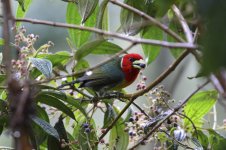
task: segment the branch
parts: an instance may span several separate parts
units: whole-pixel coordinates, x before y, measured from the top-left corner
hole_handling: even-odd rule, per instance
[[[3,21],[4,19],[3,26],[3,37],[4,41],[3,54],[3,62],[6,68],[6,72],[8,79],[10,75],[11,58],[11,54],[12,54],[10,47],[10,27],[12,24],[11,25],[12,17],[11,8],[11,4],[9,0],[2,0],[1,3],[2,1],[3,15]]]
[[[174,6],[173,4],[172,9],[177,17],[179,21],[180,22],[185,34],[186,38],[189,43],[193,43],[194,41],[193,42],[193,37],[190,29],[185,19],[182,15],[180,11],[175,4]]]
[[[153,25],[157,26],[158,27],[168,34],[175,38],[177,41],[182,42],[186,42],[179,36],[178,35],[178,34],[168,28],[169,27],[165,25],[160,22],[154,18],[143,12],[133,7],[131,7],[131,6],[121,2],[117,0],[110,0],[110,2],[121,7],[131,11],[139,15],[143,18],[148,20],[153,23]]]
[[[178,48],[193,49],[197,49],[197,46],[190,43],[181,43],[171,42],[156,40],[144,39],[136,38],[117,33],[106,31],[97,28],[81,26],[77,25],[63,23],[47,21],[43,20],[32,19],[28,18],[19,18],[15,19],[18,22],[26,22],[34,24],[40,24],[52,26],[59,27],[67,28],[76,29],[83,31],[88,31],[96,33],[103,35],[112,37],[128,41],[134,43],[144,44],[148,44],[152,45],[165,47],[170,48]]]
[[[205,82],[200,86],[185,99],[179,106],[175,107],[173,111],[172,111],[162,120],[155,126],[152,129],[147,135],[136,144],[129,149],[131,150],[135,148],[140,145],[140,143],[144,142],[147,139],[159,128],[162,124],[163,123],[171,116],[176,112],[180,110],[188,101],[189,99],[201,89],[209,83],[209,80],[208,80]]]
[[[213,106],[213,125],[212,129],[215,130],[216,130],[217,122],[217,117],[216,104]]]

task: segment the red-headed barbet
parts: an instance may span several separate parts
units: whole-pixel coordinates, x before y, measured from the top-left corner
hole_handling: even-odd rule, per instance
[[[118,90],[128,86],[135,81],[141,69],[145,68],[146,65],[141,55],[134,53],[130,53],[132,54],[127,54],[121,57],[118,57],[99,67],[98,67],[91,71],[86,72],[86,73],[78,78],[77,79],[74,83],[80,83],[80,87],[87,87],[95,91],[117,90]]]

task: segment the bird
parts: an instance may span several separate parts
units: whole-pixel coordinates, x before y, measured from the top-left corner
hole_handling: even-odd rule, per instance
[[[131,54],[126,54],[122,56],[117,57],[102,65],[92,70],[86,72],[75,80],[74,82],[73,80],[73,84],[78,83],[80,84],[78,88],[88,88],[97,92],[110,91],[123,89],[133,83],[137,77],[141,69],[143,69],[147,66],[142,56],[136,53],[129,53]]]

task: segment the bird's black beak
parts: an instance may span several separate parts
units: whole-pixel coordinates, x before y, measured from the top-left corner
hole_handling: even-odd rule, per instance
[[[146,66],[146,64],[144,60],[142,59],[138,60],[137,60],[133,62],[133,67],[139,69],[144,69]]]

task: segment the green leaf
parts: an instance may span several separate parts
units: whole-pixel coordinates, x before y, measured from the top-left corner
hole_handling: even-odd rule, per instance
[[[0,119],[0,135],[1,135],[3,131],[6,124],[7,124],[8,117],[7,113],[8,115],[7,111],[8,107],[7,109],[7,102],[3,100],[0,99],[0,114],[1,112]]]
[[[204,92],[200,92],[191,97],[184,108],[184,112],[187,117],[190,118],[197,128],[198,127],[202,127],[203,121],[202,123],[202,118],[209,112],[215,103],[217,99],[218,93],[217,95],[217,91],[202,91]],[[184,121],[185,126],[190,129],[192,129],[192,126],[189,120],[185,118]]]
[[[73,119],[75,119],[74,115],[70,108],[63,103],[60,98],[59,96],[59,98],[51,95],[52,94],[43,93],[41,92],[36,98],[37,102],[40,102],[45,104],[56,108],[72,118]]]
[[[122,8],[121,10],[120,17],[121,27],[126,35],[135,35],[140,31],[142,26],[141,24],[143,24],[143,20],[141,16],[130,11],[126,9]],[[146,7],[145,6],[146,0],[124,0],[124,4],[125,3],[133,7],[145,12],[146,11]]]
[[[109,2],[109,0],[103,0],[98,11],[98,13],[96,21],[96,25],[95,27],[99,29],[106,30],[108,30],[108,11],[107,6]],[[99,39],[104,38],[103,35],[101,35],[97,33],[92,33],[92,39]]]
[[[50,61],[46,59],[36,58],[31,58],[29,59],[34,66],[48,78],[51,78],[52,74],[52,65],[51,61]]]
[[[103,39],[99,39],[101,40],[97,40],[91,41],[83,45],[77,50],[75,54],[75,58],[76,60],[80,60],[80,59],[85,57],[86,56],[91,53],[94,54],[114,54],[118,52],[123,49],[121,47],[113,43],[111,43]]]
[[[113,149],[122,150],[123,150],[127,149],[129,141],[129,135],[128,133],[124,131],[125,127],[125,124],[120,123],[124,121],[123,118],[120,118],[115,125],[111,130],[109,140],[109,147]],[[115,113],[116,111],[118,115],[119,109],[118,111],[116,107],[114,107]]]
[[[88,117],[85,110],[82,106],[80,101],[74,99],[74,97],[67,95],[66,94],[62,92],[49,90],[50,91],[42,91],[42,93],[40,94],[47,95],[58,98],[58,99],[71,105],[76,108],[87,118],[88,118]]]
[[[226,138],[218,133],[212,129],[209,129],[208,131],[210,136],[209,137],[209,141],[211,146],[211,150],[225,150],[226,144]]]
[[[117,115],[116,114],[116,113],[113,108],[110,104],[106,103],[107,110],[106,111],[104,114],[104,123],[102,128],[107,128],[114,120]]]
[[[31,139],[33,143],[36,143],[36,145],[40,145],[41,144],[45,141],[47,137],[47,133],[38,125],[36,123],[32,122],[31,127],[32,125],[32,132],[36,134],[34,134],[34,140],[33,138]],[[36,116],[41,119],[49,123],[49,118],[45,110],[39,106],[37,104],[36,109]]]
[[[122,50],[123,49],[119,46],[113,43],[106,41],[103,42],[99,45],[93,49],[92,54],[98,54],[96,55],[105,54],[114,54]]]
[[[83,58],[89,54],[94,50],[92,49],[98,46],[103,42],[105,41],[102,39],[101,40],[97,40],[91,41],[87,43],[86,43],[79,48],[76,52],[75,55],[75,59],[77,60],[81,60],[79,59]]]
[[[35,116],[31,117],[31,118],[33,121],[35,123],[40,127],[44,130],[43,131],[49,135],[53,136],[54,137],[58,140],[60,139],[59,135],[56,130],[57,129],[55,129],[47,122]]]
[[[0,38],[0,46],[4,45],[4,39]]]
[[[56,65],[56,67],[60,65],[64,65],[67,64],[70,59],[71,57],[72,59],[72,57],[69,52],[65,51],[62,51],[58,52],[54,54],[40,54],[36,57],[39,58],[41,58],[50,60],[54,68]]]
[[[84,59],[80,59],[76,64],[73,70],[76,72],[80,71],[84,69],[89,68],[89,63],[85,60]]]
[[[74,99],[72,96],[67,96],[67,97],[64,101],[78,109],[84,116],[88,119],[88,118],[87,114],[85,110],[82,106],[81,103],[75,100]]]
[[[127,114],[124,120],[124,122],[128,122],[131,117],[133,113],[133,110],[129,107],[127,111]]]
[[[86,42],[88,41],[91,34],[91,32],[79,30],[73,29],[68,29],[69,35],[69,36],[76,47],[77,48],[78,48]],[[77,5],[73,3],[68,3],[67,8],[66,18],[66,22],[70,24],[80,25],[82,19],[79,14]],[[85,23],[84,26],[90,27],[94,27],[95,26],[96,18],[96,9],[93,13]]]
[[[24,18],[25,14],[26,15],[28,8],[29,10],[30,5],[32,2],[32,0],[16,0],[18,1],[20,5],[18,5],[16,13],[16,18]],[[21,24],[21,22],[17,22],[16,25],[18,28]]]
[[[176,4],[174,3],[178,0],[166,0],[168,1],[164,0],[155,0],[151,5],[155,6],[151,8],[155,8],[155,12],[156,10],[155,15],[157,17],[162,17],[166,14],[173,4]],[[149,10],[150,12],[150,9]]]
[[[201,144],[204,149],[208,149],[208,145],[209,143],[207,135],[206,135],[200,130],[196,130],[196,132],[193,133],[193,137],[197,136],[196,135],[196,133],[197,131],[198,136],[198,140]]]
[[[48,139],[47,143],[48,147],[48,150],[70,150],[69,146],[62,147],[60,141],[57,140],[51,136],[49,136]],[[67,142],[68,143],[69,142],[68,139],[66,130],[63,123],[63,119],[61,116],[58,121],[55,125],[54,127],[57,131],[60,137],[60,139],[64,139],[66,143]]]
[[[200,40],[198,40],[198,45],[202,46],[201,50],[202,50],[203,57],[202,62],[202,67],[205,74],[209,74],[212,72],[217,72],[223,68],[226,68],[226,58],[225,60],[226,52],[226,47],[225,43],[226,37],[226,32],[225,28],[226,24],[226,20],[222,18],[226,18],[225,8],[226,4],[226,1],[212,1],[198,0],[196,1],[197,5],[196,4],[197,8],[199,14],[196,14],[202,18],[199,23],[199,27],[204,30],[202,30],[202,34],[200,34]]]
[[[185,36],[183,32],[183,30],[179,22],[174,20],[177,20],[174,18],[172,18],[169,25],[169,28],[173,31],[179,35],[180,35],[184,40]],[[175,48],[171,48],[170,51],[174,58],[178,58],[183,52],[183,49]],[[175,40],[172,36],[168,35],[167,36],[167,40],[170,42],[179,42]]]
[[[99,1],[100,0],[78,0],[78,8],[80,15],[82,18],[81,22],[82,24],[85,23],[88,18],[94,11]]]
[[[155,60],[159,54],[161,49],[161,47],[157,46],[142,44],[143,51],[145,55],[147,64],[149,64]],[[163,31],[157,27],[153,26],[150,27],[143,31],[142,38],[148,39],[163,40]]]

